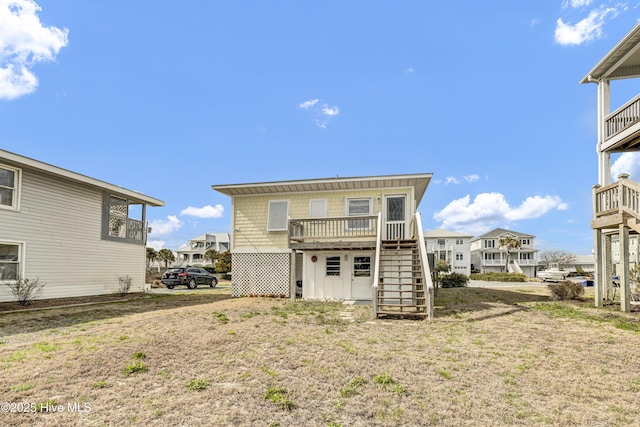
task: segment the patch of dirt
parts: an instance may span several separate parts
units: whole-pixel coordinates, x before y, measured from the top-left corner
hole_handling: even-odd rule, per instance
[[[126,295],[114,294],[101,295],[66,298],[46,299],[33,301],[23,307],[16,302],[4,302],[0,303],[0,312],[8,312],[35,309],[39,309],[55,307],[62,307],[71,305],[109,302],[122,301],[140,298],[149,298],[151,295],[144,293],[131,293]]]

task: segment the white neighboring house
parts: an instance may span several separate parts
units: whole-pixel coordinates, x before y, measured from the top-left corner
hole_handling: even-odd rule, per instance
[[[451,272],[461,273],[469,276],[471,272],[471,262],[470,241],[473,236],[462,233],[441,229],[434,229],[424,232],[424,236],[426,245],[426,250],[428,254],[434,254],[435,260],[441,259],[447,261],[451,267]]]
[[[471,263],[483,273],[494,272],[511,272],[522,273],[529,277],[535,277],[537,264],[537,251],[534,247],[534,242],[535,236],[504,229],[497,228],[489,232],[471,239]],[[520,240],[521,248],[511,250],[509,256],[509,262],[507,267],[507,252],[505,248],[501,248],[499,244],[499,239],[508,237],[512,237]]]
[[[131,291],[145,291],[146,237],[146,206],[164,206],[163,201],[121,187],[0,149],[0,301],[15,301],[8,288],[1,283],[22,279],[38,279],[45,283],[42,299],[106,294],[118,291],[118,277],[129,276],[132,280]]]
[[[204,234],[190,240],[186,246],[182,247],[176,251],[176,260],[175,265],[205,265],[210,264],[210,260],[205,260],[204,256],[207,251],[211,249],[215,250],[220,253],[224,252],[230,249],[230,243],[231,239],[229,233],[213,233],[209,234]]]

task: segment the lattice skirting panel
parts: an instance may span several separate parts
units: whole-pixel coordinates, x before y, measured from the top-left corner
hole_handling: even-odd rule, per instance
[[[290,293],[290,253],[232,253],[232,296],[237,297],[251,295],[284,295],[288,297]]]

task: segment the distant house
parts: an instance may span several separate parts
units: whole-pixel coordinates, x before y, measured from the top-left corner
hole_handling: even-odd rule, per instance
[[[316,299],[372,300],[377,315],[386,315],[396,310],[409,314],[430,316],[433,310],[432,287],[420,218],[416,210],[431,179],[431,174],[401,175],[319,179],[223,185],[214,185],[212,189],[232,197],[232,296],[263,295],[278,295]]]
[[[461,273],[469,276],[471,273],[471,262],[470,241],[473,236],[467,234],[441,229],[434,229],[424,232],[424,236],[426,244],[426,249],[428,254],[434,254],[434,260],[440,259],[447,261],[451,267],[451,272]]]
[[[534,242],[535,236],[501,228],[497,228],[489,232],[473,238],[470,245],[471,255],[471,263],[483,273],[494,272],[511,272],[522,273],[529,277],[535,277],[537,264],[537,251],[534,247]],[[507,265],[507,249],[499,246],[500,238],[512,237],[519,240],[521,244],[520,248],[512,249],[509,254],[509,261]]]
[[[177,250],[176,265],[205,265],[210,264],[210,261],[205,259],[205,253],[209,250],[214,250],[220,253],[230,249],[230,233],[212,233],[210,234],[204,234],[189,240],[189,243],[184,247]]]
[[[15,299],[3,283],[25,278],[38,279],[45,283],[42,299],[106,294],[118,291],[118,276],[132,278],[132,292],[145,290],[146,228],[146,206],[164,206],[163,201],[111,184],[0,149],[0,301],[11,301]]]

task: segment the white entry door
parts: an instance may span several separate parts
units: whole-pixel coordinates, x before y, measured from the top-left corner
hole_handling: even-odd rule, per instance
[[[361,253],[355,252],[351,254],[351,298],[358,300],[372,300],[372,289],[374,272],[373,257],[373,253]]]
[[[406,204],[407,199],[407,195],[388,195],[384,197],[384,210],[385,232],[385,237],[387,240],[406,239],[407,219],[407,208]]]

